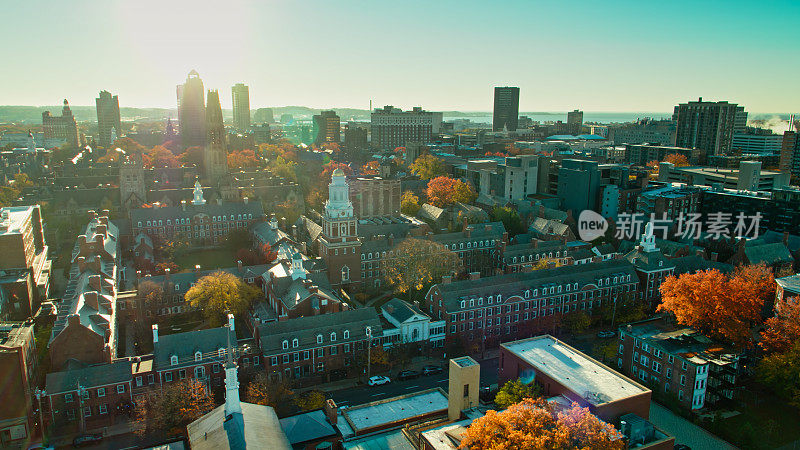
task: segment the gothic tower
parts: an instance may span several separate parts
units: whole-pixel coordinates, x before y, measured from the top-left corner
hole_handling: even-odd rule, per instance
[[[206,116],[206,144],[204,154],[204,176],[207,183],[215,186],[228,175],[226,139],[220,102],[217,90],[209,90],[207,95]]]
[[[124,211],[140,207],[144,203],[146,203],[146,189],[144,179],[144,169],[141,155],[134,153],[125,158],[120,167],[119,173],[120,181],[119,181],[121,200],[121,205]]]
[[[361,277],[361,268],[360,264],[361,244],[357,234],[357,219],[354,215],[353,205],[349,198],[349,186],[345,175],[340,168],[333,171],[331,183],[329,185],[329,198],[325,204],[322,225],[323,229],[319,239],[321,256],[326,262],[328,269],[328,274],[331,284],[336,287],[360,287]]]

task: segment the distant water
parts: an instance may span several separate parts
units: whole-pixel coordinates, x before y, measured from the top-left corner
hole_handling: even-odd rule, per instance
[[[584,123],[598,123],[602,124],[632,122],[642,118],[665,119],[671,118],[672,113],[660,112],[593,112],[585,111],[583,119]],[[535,121],[544,122],[567,121],[567,113],[532,113],[520,112],[520,116],[526,116]],[[474,122],[492,124],[492,115],[488,114],[474,113],[475,115],[468,113],[460,116],[444,116],[444,121],[449,121],[461,119],[468,119]]]

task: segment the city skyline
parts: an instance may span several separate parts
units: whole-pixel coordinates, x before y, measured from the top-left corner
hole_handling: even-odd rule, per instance
[[[5,57],[19,68],[2,75],[1,103],[7,105],[51,105],[66,97],[75,105],[90,105],[100,89],[119,94],[121,107],[175,107],[174,88],[195,68],[208,88],[227,91],[238,82],[250,86],[251,110],[262,106],[299,105],[315,108],[346,107],[366,109],[371,99],[374,107],[389,104],[405,109],[420,105],[429,110],[491,111],[494,86],[520,86],[520,111],[670,111],[676,104],[699,97],[736,102],[752,113],[790,113],[800,104],[800,94],[789,88],[800,66],[798,59],[787,57],[800,34],[794,23],[800,14],[800,5],[785,0],[756,5],[729,1],[723,11],[713,5],[680,1],[656,6],[610,0],[600,12],[589,6],[565,9],[557,5],[507,2],[504,8],[476,3],[423,3],[375,4],[369,10],[354,2],[315,3],[313,16],[297,4],[258,4],[233,1],[211,9],[195,2],[102,2],[86,0],[64,4],[39,1],[4,6],[15,19],[0,34],[12,42],[26,35],[25,45],[12,46]],[[55,35],[61,48],[74,48],[94,58],[76,57],[75,52],[51,51]],[[45,5],[51,13],[44,16],[34,13]],[[229,96],[224,95],[222,108],[231,109]],[[21,70],[44,63],[42,70]],[[387,31],[384,22],[390,18],[393,28]],[[464,68],[454,73],[453,62]],[[42,61],[32,55],[49,55]],[[75,22],[93,26],[76,27]]]

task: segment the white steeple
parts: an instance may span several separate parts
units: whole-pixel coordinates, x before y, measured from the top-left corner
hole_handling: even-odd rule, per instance
[[[242,413],[239,395],[238,369],[233,359],[233,350],[231,340],[231,336],[234,332],[234,316],[228,313],[228,343],[226,351],[227,361],[225,364],[225,384],[226,388],[225,407],[225,416],[236,413]]]
[[[292,257],[291,267],[289,272],[293,280],[302,279],[306,279],[307,272],[303,266],[302,256],[299,252],[295,252]]]
[[[32,131],[29,130],[28,139],[28,147],[27,152],[31,153],[35,153],[36,151],[36,147],[34,137]]]
[[[333,172],[331,182],[329,185],[329,198],[326,202],[325,207],[325,213],[328,218],[344,218],[353,217],[353,205],[349,198],[349,186],[347,182],[345,174],[342,170],[337,168]]]
[[[645,230],[641,237],[640,242],[641,247],[644,252],[652,252],[657,250],[655,242],[655,238],[653,232],[653,228],[652,223],[646,223]]]
[[[195,184],[193,194],[194,197],[192,203],[195,205],[202,205],[206,203],[206,201],[203,197],[203,191],[198,179]]]

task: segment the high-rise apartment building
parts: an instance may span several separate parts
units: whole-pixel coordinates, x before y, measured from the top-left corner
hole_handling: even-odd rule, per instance
[[[42,116],[43,130],[45,139],[60,139],[77,148],[80,142],[76,121],[69,106],[67,99],[64,99],[62,112],[62,116],[55,116],[51,115],[50,111],[43,111]]]
[[[567,113],[567,126],[569,133],[574,135],[581,134],[582,127],[583,123],[583,111],[577,110],[572,111]]]
[[[673,120],[677,123],[674,144],[679,147],[698,148],[707,156],[722,155],[728,154],[732,149],[733,134],[744,131],[746,126],[747,114],[742,106],[725,101],[713,102],[705,102],[700,97],[698,101],[680,104],[674,108]]]
[[[96,99],[96,109],[98,124],[99,144],[103,147],[107,147],[112,144],[112,135],[121,136],[122,132],[118,96],[112,95],[107,91],[101,91]],[[114,134],[111,130],[115,130]]]
[[[205,112],[205,128],[207,132],[204,156],[204,168],[206,181],[213,184],[217,184],[228,174],[226,137],[224,127],[220,101],[218,91],[209,89],[207,99],[207,106]]]
[[[206,118],[205,110],[204,85],[197,72],[193,70],[189,73],[185,83],[177,86],[177,90],[179,130],[183,147],[198,146],[203,146],[205,143],[206,135],[205,124]]]
[[[245,131],[249,129],[251,124],[250,117],[249,88],[248,86],[241,83],[238,83],[232,87],[233,122],[234,128],[238,131]]]
[[[317,144],[330,143],[340,143],[340,118],[335,111],[331,110],[329,111],[323,111],[319,114],[313,116],[314,133],[316,133],[315,142]]]
[[[495,87],[494,90],[493,130],[494,131],[516,131],[518,126],[519,108],[519,97],[520,89],[517,87]]]
[[[436,120],[440,121],[442,116],[432,112],[426,111],[419,107],[415,107],[410,111],[403,111],[392,106],[384,106],[383,110],[377,107],[371,114],[371,122],[372,144],[380,148],[387,148],[391,149],[403,146],[408,142],[416,142],[427,143],[432,142],[433,130],[439,128],[440,124],[435,124]]]
[[[783,136],[780,154],[780,171],[786,173],[790,173],[792,177],[800,177],[800,134],[796,131],[786,131]]]

